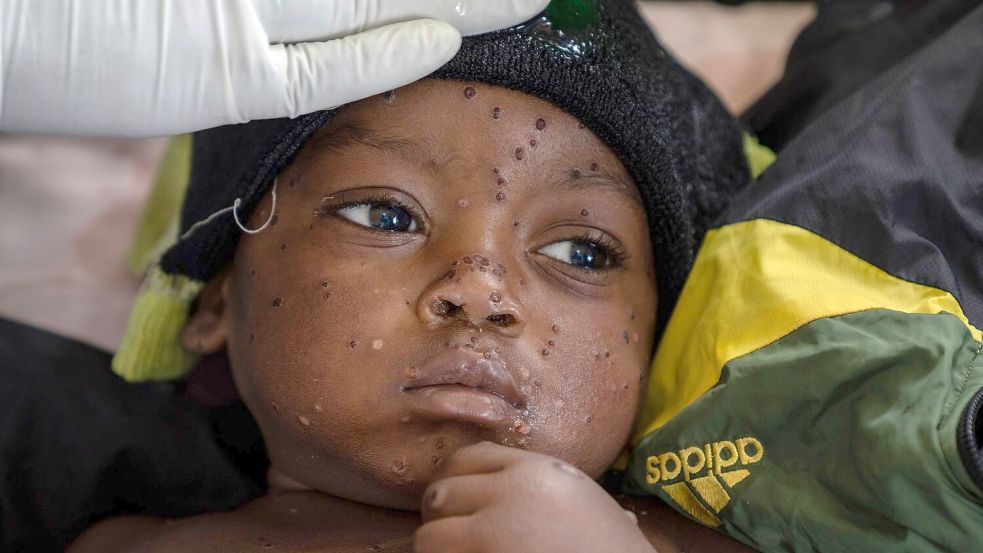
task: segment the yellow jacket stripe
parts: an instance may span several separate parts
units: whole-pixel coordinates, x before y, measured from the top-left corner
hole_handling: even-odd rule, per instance
[[[762,348],[813,320],[880,308],[909,313],[934,314],[947,311],[960,319],[978,342],[983,338],[980,331],[970,324],[952,293],[899,279],[843,249],[820,236],[796,226],[758,218],[709,231],[670,321],[653,362],[645,404],[637,428],[635,444],[715,385],[725,363]]]

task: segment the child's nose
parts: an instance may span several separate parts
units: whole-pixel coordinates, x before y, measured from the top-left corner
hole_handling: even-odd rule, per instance
[[[492,330],[508,336],[519,336],[525,324],[522,309],[511,290],[510,279],[502,266],[491,262],[485,257],[478,255],[465,257],[455,262],[447,273],[432,283],[420,297],[417,307],[419,318],[429,325],[435,326],[449,322],[460,321]]]

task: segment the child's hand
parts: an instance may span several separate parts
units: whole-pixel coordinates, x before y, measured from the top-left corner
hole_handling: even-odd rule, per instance
[[[513,553],[525,551],[550,552],[653,552],[652,547],[638,528],[634,516],[622,509],[613,498],[586,474],[566,463],[550,456],[484,442],[460,450],[443,462],[423,496],[421,509],[424,523],[415,533],[414,546],[416,553],[449,552]]]

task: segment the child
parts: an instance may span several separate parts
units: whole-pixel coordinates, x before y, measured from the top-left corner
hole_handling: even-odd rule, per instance
[[[114,364],[130,380],[180,377],[192,361],[175,339],[196,355],[226,352],[238,391],[260,426],[270,455],[270,494],[234,511],[165,523],[154,519],[113,519],[90,530],[76,545],[77,550],[241,550],[275,545],[286,549],[375,550],[413,547],[418,551],[612,550],[651,551],[651,540],[595,481],[615,461],[629,437],[657,334],[670,313],[705,227],[722,206],[748,179],[740,131],[709,92],[668,58],[627,0],[601,3],[556,1],[544,16],[518,29],[468,40],[458,57],[432,79],[330,112],[206,131],[197,135],[182,235],[164,256],[134,314],[130,333]],[[193,298],[197,305],[186,323],[182,316]]]

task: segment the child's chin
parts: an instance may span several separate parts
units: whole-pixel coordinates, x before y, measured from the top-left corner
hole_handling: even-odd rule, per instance
[[[385,458],[380,460],[374,469],[374,478],[391,493],[394,501],[387,501],[383,507],[405,510],[418,511],[421,497],[442,463],[447,458],[459,449],[477,443],[485,439],[475,433],[464,432],[462,428],[461,432],[442,432],[440,436],[422,441],[419,437],[399,448],[393,448]]]
[[[385,473],[376,475],[381,493],[370,497],[347,498],[366,504],[388,509],[416,512],[420,511],[420,503],[424,493],[434,473],[433,469],[426,469],[399,476]]]

